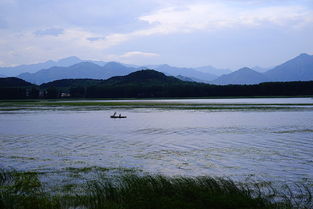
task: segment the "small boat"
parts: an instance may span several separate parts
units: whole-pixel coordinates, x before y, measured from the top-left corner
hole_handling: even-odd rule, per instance
[[[110,116],[110,118],[127,118],[127,116],[117,116],[114,115]]]
[[[121,114],[117,115],[116,116],[116,111],[114,114],[109,117],[112,118],[127,118],[127,116],[122,116]]]

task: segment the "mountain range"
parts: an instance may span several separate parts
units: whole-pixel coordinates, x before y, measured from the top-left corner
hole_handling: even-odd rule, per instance
[[[0,99],[36,99],[40,98],[45,99],[72,98],[154,98],[183,97],[196,97],[251,96],[298,96],[313,95],[313,81],[283,82],[270,82],[252,85],[216,85],[193,82],[189,82],[183,81],[172,76],[167,76],[160,72],[153,70],[140,70],[124,76],[116,76],[105,80],[89,79],[64,79],[54,81],[40,85],[34,85],[16,77],[0,78]],[[240,71],[250,71],[250,69],[243,69]]]
[[[176,67],[171,66],[166,64],[162,65],[148,66],[148,68],[156,70],[163,73],[167,75],[176,76],[182,76],[187,77],[192,80],[198,82],[202,82],[206,83],[217,78],[218,76],[208,72],[202,72],[192,68]]]
[[[0,68],[0,73],[2,77],[7,76],[15,76],[32,83],[39,84],[61,79],[107,79],[114,76],[120,76],[129,74],[129,73],[148,68],[156,70],[170,76],[174,76],[185,81],[189,81],[222,85],[235,84],[256,84],[264,82],[287,81],[306,81],[313,80],[313,55],[301,54],[300,55],[290,60],[267,71],[261,72],[265,70],[258,67],[252,69],[245,67],[233,72],[226,69],[219,69],[209,66],[193,68],[176,67],[164,64],[165,65],[136,66],[113,62],[82,60],[76,57],[70,57],[56,61],[49,61],[42,63],[30,65],[24,65],[13,67],[4,67]],[[259,71],[258,73],[255,69]]]
[[[35,84],[40,84],[56,80],[65,79],[76,79],[80,78],[99,79],[107,79],[114,76],[122,75],[126,75],[137,70],[136,68],[127,67],[121,64],[115,62],[111,62],[107,63],[103,66],[98,65],[91,62],[80,62],[80,63],[72,65],[68,67],[52,67],[47,69],[41,70],[35,73],[23,73],[17,76],[22,79]]]
[[[297,56],[297,57],[286,62],[264,73],[271,81],[306,81],[313,80],[313,57],[312,55],[304,54],[304,53]]]
[[[210,83],[218,85],[237,84],[242,84],[240,85],[247,84],[256,84],[264,82],[269,81],[269,80],[266,76],[261,73],[255,71],[249,68],[245,67],[246,68],[242,68],[234,72],[224,75],[221,76],[211,82]]]
[[[41,63],[26,65],[21,65],[13,67],[0,67],[0,74],[10,77],[14,76],[18,76],[19,74],[28,72],[29,73],[34,73],[40,70],[45,69],[46,69],[57,66],[63,67],[67,67],[78,63],[83,61],[78,58],[74,56],[70,57],[68,57],[57,61],[49,60],[45,62]]]

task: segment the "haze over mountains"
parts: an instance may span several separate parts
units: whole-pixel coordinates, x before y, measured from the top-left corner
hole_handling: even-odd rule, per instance
[[[269,81],[269,80],[266,76],[261,73],[255,71],[249,68],[245,67],[246,68],[242,68],[234,72],[224,75],[223,75],[216,79],[209,83],[220,85],[235,84],[256,84],[264,82]]]
[[[91,62],[81,62],[68,67],[52,67],[47,69],[41,70],[35,73],[25,73],[18,75],[18,77],[29,82],[36,84],[40,84],[56,80],[65,79],[77,79],[81,78],[98,79],[107,79],[114,76],[126,75],[137,70],[136,68],[130,68],[118,63],[112,62],[107,63],[103,66],[100,66]]]
[[[209,72],[202,72],[192,68],[175,67],[168,65],[165,64],[163,65],[147,66],[150,68],[166,74],[168,75],[175,76],[181,76],[186,77],[194,81],[199,82],[208,82],[217,78],[219,76]]]
[[[57,61],[49,60],[45,62],[41,63],[26,65],[21,65],[13,67],[0,67],[0,74],[2,74],[9,77],[16,76],[17,76],[22,73],[28,72],[29,73],[34,73],[40,70],[49,68],[57,66],[64,67],[70,66],[76,64],[83,61],[74,56],[72,57],[68,57]]]
[[[286,62],[266,72],[265,71],[265,75],[273,81],[306,81],[313,80],[313,57],[312,55],[304,54],[304,53],[297,56],[297,57]]]
[[[110,62],[83,60],[76,57],[70,57],[56,61],[48,61],[43,63],[28,65],[23,65],[15,67],[4,67],[0,68],[0,75],[7,76],[15,76],[32,83],[39,84],[61,79],[107,79],[114,76],[122,76],[143,69],[154,69],[167,75],[174,76],[182,80],[216,84],[220,85],[237,84],[256,84],[264,82],[279,81],[306,81],[313,80],[313,55],[301,54],[300,55],[263,73],[245,67],[233,72],[226,69],[217,69],[210,66],[191,68],[176,67],[168,65],[153,65],[141,67],[114,62]],[[256,66],[254,69],[258,69]],[[264,69],[259,70],[263,71]]]

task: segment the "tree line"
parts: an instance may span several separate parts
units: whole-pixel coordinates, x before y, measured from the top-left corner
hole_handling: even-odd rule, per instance
[[[110,84],[83,86],[77,85],[73,87],[58,87],[52,86],[44,88],[37,85],[16,87],[0,87],[0,99],[49,99],[72,98],[156,98],[179,97],[218,97],[229,96],[233,97],[240,96],[290,96],[313,95],[313,81],[308,81],[306,82],[273,82],[263,83],[256,85],[227,85],[223,86],[217,85],[203,84],[191,82],[156,83],[142,83]]]

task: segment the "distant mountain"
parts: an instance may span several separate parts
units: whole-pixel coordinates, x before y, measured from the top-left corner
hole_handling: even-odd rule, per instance
[[[271,69],[272,68],[266,67],[268,68],[263,67],[256,66],[252,67],[251,68],[251,69],[258,72],[263,73]]]
[[[221,85],[236,84],[257,84],[268,81],[268,79],[264,75],[253,70],[249,68],[245,67],[246,68],[242,68],[236,71],[226,75],[223,75],[211,82],[213,84]]]
[[[83,61],[74,56],[71,57],[69,57],[55,61],[50,60],[42,63],[26,65],[21,65],[13,67],[0,67],[0,73],[6,76],[16,76],[22,73],[28,72],[30,73],[34,73],[40,70],[50,68],[56,66],[65,67],[70,66],[78,63]]]
[[[188,77],[180,75],[176,76],[176,78],[178,78],[180,80],[190,82],[196,82],[194,80]]]
[[[266,68],[256,67],[258,66],[252,68],[253,72],[249,71],[232,72],[227,69],[218,69],[211,66],[207,66],[192,68],[176,67],[164,64],[165,65],[152,65],[145,67],[141,67],[114,62],[95,61],[91,60],[84,61],[74,56],[54,61],[49,60],[47,62],[29,65],[22,65],[14,67],[0,67],[0,77],[9,77],[16,76],[30,82],[37,84],[41,84],[55,80],[64,79],[84,78],[93,79],[106,79],[115,76],[125,75],[140,69],[154,69],[167,75],[174,76],[186,81],[191,81],[205,83],[212,83],[225,85],[230,83],[237,84],[253,84],[266,81],[308,81],[313,80],[313,55],[302,54],[270,70],[266,71]],[[259,74],[257,73],[263,73],[263,76]]]
[[[64,58],[57,61],[55,66],[69,66],[82,62],[82,60],[75,56],[71,56],[71,57]]]
[[[306,81],[313,80],[313,57],[312,55],[304,54],[300,54],[300,55],[276,67],[264,73],[271,81]]]
[[[151,70],[141,70],[128,74],[130,75],[113,77],[109,79],[100,81],[87,81],[83,79],[79,81],[83,84],[80,86],[72,80],[62,80],[63,83],[74,83],[74,88],[67,88],[73,97],[98,98],[147,98],[170,97],[191,97],[224,96],[254,96],[301,95],[312,95],[313,91],[313,81],[309,82],[292,82],[272,83],[268,82],[254,85],[222,85],[218,86],[214,85],[199,83],[182,81],[174,77],[166,75],[157,71]],[[248,68],[237,70],[241,73],[250,75],[252,72],[258,73]],[[99,82],[98,84],[86,86],[86,82]],[[64,90],[64,88],[58,88],[60,91]],[[56,84],[60,81],[51,83]]]
[[[108,62],[102,61],[87,60],[86,60],[84,60],[80,62],[88,62],[93,63],[97,65],[102,66],[106,65]]]
[[[175,67],[165,64],[164,65],[160,65],[150,66],[149,67],[153,68],[153,69],[171,76],[177,76],[179,75],[191,78],[191,79],[195,79],[204,82],[208,82],[213,80],[219,77],[210,73],[206,73],[198,71],[192,68]]]
[[[114,62],[110,62],[102,66],[97,65],[93,63],[87,62],[83,62],[67,67],[54,67],[47,69],[41,70],[35,73],[24,73],[19,75],[18,77],[35,84],[40,84],[62,79],[88,78],[89,79],[105,79],[109,78],[113,76],[122,75],[126,75],[130,73],[135,71],[137,69],[126,67],[121,64]]]
[[[194,69],[201,72],[213,74],[213,75],[220,76],[224,74],[228,74],[232,72],[231,70],[227,69],[220,69],[210,66],[204,66],[195,68]]]
[[[215,85],[192,82],[186,82],[153,70],[142,70],[123,76],[118,76],[105,80],[81,79],[66,79],[55,81],[38,86],[26,82],[17,78],[0,78],[0,99],[24,99],[47,98],[61,98],[65,97],[76,98],[150,98],[173,97],[190,97],[243,96],[286,96],[313,95],[313,81],[283,82],[269,82],[253,85]],[[246,68],[237,71],[249,74],[254,72],[253,70]]]
[[[5,78],[0,78],[0,87],[7,87],[5,88],[14,87],[28,87],[34,85],[30,83],[18,78],[14,77],[7,77]]]

